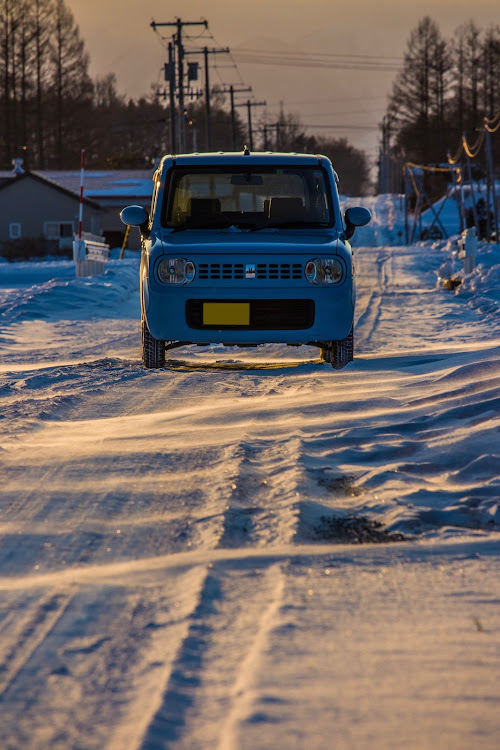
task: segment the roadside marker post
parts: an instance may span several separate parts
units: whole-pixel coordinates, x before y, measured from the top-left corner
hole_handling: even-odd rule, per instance
[[[475,227],[471,227],[463,231],[461,238],[458,242],[460,250],[459,251],[459,257],[462,262],[463,270],[465,274],[470,274],[473,270],[475,268],[478,245],[477,233]]]
[[[89,234],[83,232],[84,177],[85,171],[85,149],[82,149],[81,154],[80,189],[79,216],[78,233],[73,242],[73,259],[75,263],[76,273],[76,277],[84,277],[104,273],[107,264],[109,260],[109,254],[110,250],[109,245],[105,243],[103,237]]]

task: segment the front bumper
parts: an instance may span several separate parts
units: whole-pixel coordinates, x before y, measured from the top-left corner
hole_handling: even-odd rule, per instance
[[[351,330],[354,313],[354,284],[350,278],[339,286],[326,288],[314,287],[306,282],[300,288],[286,289],[253,288],[253,294],[242,294],[241,289],[232,287],[200,288],[195,283],[179,287],[159,288],[154,284],[146,284],[144,288],[144,311],[150,332],[156,339],[201,344],[219,343],[224,344],[253,344],[276,343],[303,344],[315,341],[342,340]],[[235,303],[235,301],[248,303],[251,311],[249,325],[203,325],[203,302]]]

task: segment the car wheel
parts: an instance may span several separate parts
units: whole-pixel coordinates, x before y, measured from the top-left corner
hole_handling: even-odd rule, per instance
[[[350,332],[344,340],[326,342],[322,345],[321,353],[323,360],[331,364],[334,369],[343,369],[347,364],[353,360],[354,343],[353,336],[353,330],[352,327]]]
[[[142,329],[142,355],[144,366],[149,369],[153,369],[163,367],[165,364],[165,341],[156,339],[152,336],[149,330],[145,317],[143,316],[141,321]]]

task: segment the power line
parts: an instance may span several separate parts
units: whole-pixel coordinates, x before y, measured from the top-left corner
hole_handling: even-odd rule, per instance
[[[236,58],[240,64],[249,64],[273,66],[323,69],[342,70],[356,70],[370,72],[399,72],[400,66],[391,65],[377,65],[351,62],[347,61],[343,62],[325,62],[314,60],[309,61],[302,59],[294,59],[282,60],[263,56],[259,57],[246,57],[237,55]]]
[[[183,46],[187,40],[194,42],[200,39],[217,41],[208,29],[207,21],[190,23],[184,22],[177,18],[175,22],[160,24],[153,21],[150,26],[156,31],[159,26],[177,27],[177,33],[174,37],[174,44],[178,51],[179,121],[181,138],[184,124],[182,98],[183,92],[181,80],[182,59],[188,54],[205,54],[205,94],[207,101],[207,143],[211,142],[210,123],[210,99],[208,73],[208,55],[212,52],[224,52],[229,55],[240,81],[238,88],[232,84],[229,90],[232,98],[233,140],[235,128],[234,107],[239,106],[247,106],[250,147],[253,151],[251,115],[251,107],[265,106],[265,102],[250,101],[234,104],[234,94],[249,88],[241,88],[243,80],[237,63],[276,65],[290,67],[346,69],[380,72],[398,70],[401,58],[394,56],[359,54],[283,52],[250,48],[241,48],[232,54],[229,48],[212,50],[206,47],[202,50]],[[381,125],[363,122],[363,116],[375,110],[315,112],[316,117],[341,114],[346,115],[360,116],[359,123],[300,123],[301,127],[309,131],[323,130],[347,132],[352,131],[378,131]],[[336,97],[334,102],[347,101],[359,101],[369,99],[386,99],[383,95],[377,96],[372,95],[365,97]],[[205,26],[200,35],[182,34],[183,27],[196,25]],[[219,70],[227,66],[213,65],[222,84],[226,88]],[[172,59],[172,70],[176,67]],[[324,99],[317,99],[312,101],[324,101]],[[227,87],[223,92],[228,93]]]
[[[315,111],[315,115],[319,117],[324,116],[350,115],[365,114],[370,114],[376,112],[386,112],[386,107],[382,108],[373,108],[369,110],[364,109],[362,110],[339,110],[319,111]]]
[[[231,61],[232,61],[234,69],[235,69],[239,80],[237,85],[242,86],[248,85],[245,83],[234,57],[234,56],[230,49],[229,56]],[[218,40],[214,37],[212,33],[211,34],[212,38],[215,44],[222,46]],[[220,81],[224,84],[221,77],[219,75]]]
[[[320,124],[302,123],[303,127],[318,129],[331,129],[350,130],[354,129],[359,130],[378,130],[381,126],[378,124],[367,124],[360,125],[351,123],[342,125],[340,124]]]
[[[372,95],[368,96],[344,97],[335,96],[334,99],[335,102],[343,101],[364,101],[368,99],[386,99],[388,95]],[[287,104],[303,104],[319,102],[325,102],[325,96],[320,98],[309,99],[293,100],[287,100]]]
[[[235,50],[235,55],[240,62],[244,63],[274,65],[289,67],[302,67],[362,70],[389,72],[398,72],[401,67],[402,58],[364,55],[348,55],[320,53],[281,52],[245,49]]]
[[[346,53],[328,53],[306,52],[289,52],[274,50],[265,50],[254,48],[238,48],[234,51],[238,54],[243,53],[262,55],[263,54],[271,56],[284,57],[293,56],[297,57],[299,56],[313,58],[328,58],[333,59],[337,58],[346,59],[378,60],[403,62],[403,57],[399,56],[368,55],[364,54]]]

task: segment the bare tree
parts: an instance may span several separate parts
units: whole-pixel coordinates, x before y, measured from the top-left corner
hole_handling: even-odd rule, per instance
[[[45,165],[45,142],[44,133],[45,129],[44,116],[44,98],[46,91],[48,58],[49,54],[49,45],[51,29],[51,16],[53,9],[53,0],[32,0],[33,20],[34,31],[35,63],[36,110],[35,121],[36,145],[36,164],[42,169]]]
[[[14,0],[0,0],[0,72],[2,83],[2,107],[0,112],[2,124],[1,135],[3,153],[6,155],[12,150],[13,122],[13,109],[11,92],[12,84],[12,72],[13,68],[12,53],[15,19],[15,11]]]
[[[63,168],[66,153],[73,149],[80,150],[77,141],[83,130],[83,115],[92,102],[93,85],[88,74],[89,58],[72,13],[67,7],[64,0],[55,0],[53,19],[53,32],[50,50],[50,59],[52,71],[52,78],[50,90],[50,99],[52,104],[51,133],[52,156],[58,169]]]
[[[33,81],[30,75],[30,70],[33,59],[32,42],[33,42],[32,19],[29,4],[24,0],[19,3],[20,14],[18,38],[18,44],[16,58],[16,74],[19,78],[20,92],[20,100],[19,105],[20,109],[19,128],[19,132],[23,153],[27,150],[29,118],[29,101],[32,95],[33,89]]]

